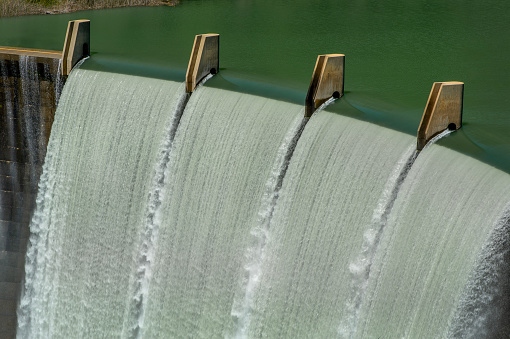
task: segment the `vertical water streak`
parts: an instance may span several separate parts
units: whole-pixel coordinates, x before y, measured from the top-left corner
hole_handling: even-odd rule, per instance
[[[181,86],[181,94],[164,135],[165,135],[159,149],[158,156],[155,167],[151,191],[149,192],[147,206],[146,217],[146,221],[140,237],[141,241],[138,262],[138,269],[136,273],[134,292],[131,309],[133,323],[130,328],[129,336],[132,338],[141,338],[143,333],[143,327],[145,312],[149,290],[150,281],[152,276],[152,264],[154,260],[155,251],[161,219],[160,207],[166,193],[167,173],[168,167],[171,157],[175,136],[183,113],[191,95],[184,91],[184,86]],[[198,89],[214,76],[209,74],[195,87]]]
[[[28,162],[34,164],[38,162],[38,150],[39,138],[38,123],[40,118],[39,111],[40,103],[39,76],[35,57],[30,56],[20,55],[19,60],[20,77],[22,90],[23,109],[21,118],[24,124],[24,138],[26,141],[28,156]],[[32,182],[35,182],[35,172],[32,172]]]
[[[262,271],[262,264],[265,258],[264,252],[269,234],[271,221],[283,182],[290,162],[296,146],[309,118],[296,117],[286,134],[282,144],[278,150],[277,156],[273,164],[271,174],[266,183],[266,190],[261,201],[261,206],[259,210],[257,224],[250,232],[253,245],[247,249],[246,257],[248,262],[244,267],[246,279],[243,285],[244,295],[234,301],[231,314],[235,320],[237,329],[234,338],[247,338],[246,332],[249,326],[254,304],[254,296]],[[330,98],[313,113],[317,114],[324,109],[330,104],[334,102],[335,98]]]
[[[370,274],[370,269],[383,231],[399,190],[414,162],[417,156],[416,146],[411,145],[402,156],[395,166],[390,176],[387,181],[381,196],[376,207],[373,212],[371,224],[370,228],[365,231],[363,235],[363,244],[359,255],[354,261],[349,264],[349,271],[351,275],[350,297],[345,304],[347,314],[342,320],[337,332],[341,338],[350,338],[355,331],[360,308],[365,292]]]
[[[135,293],[132,303],[131,310],[134,322],[130,331],[130,338],[136,338],[141,337],[149,287],[151,276],[151,265],[153,261],[155,248],[161,218],[159,210],[162,201],[165,195],[166,173],[171,154],[174,139],[180,119],[190,95],[183,92],[180,97],[171,119],[170,124],[165,132],[165,138],[160,147],[151,190],[148,197],[146,223],[144,229],[142,230],[139,261],[139,266],[136,274],[135,287]]]
[[[57,74],[54,75],[55,100],[55,105],[57,106],[60,99],[60,97],[63,87],[64,83],[62,73],[62,59],[58,58],[60,59],[54,59],[54,65],[57,70]],[[80,61],[80,65],[87,59],[90,57],[86,57],[81,60]]]
[[[352,279],[350,297],[345,304],[347,311],[347,315],[342,320],[338,330],[339,337],[344,338],[351,338],[356,331],[358,317],[370,276],[370,272],[380,241],[383,232],[396,200],[401,187],[420,152],[417,151],[415,145],[411,145],[402,156],[395,166],[387,182],[376,207],[373,212],[371,224],[370,228],[365,231],[363,235],[363,243],[359,255],[349,266],[349,270]],[[425,150],[440,139],[454,132],[448,129],[435,136],[429,141],[421,152]]]

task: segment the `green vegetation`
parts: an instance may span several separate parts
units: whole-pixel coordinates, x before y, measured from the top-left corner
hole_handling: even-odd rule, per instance
[[[179,0],[0,0],[0,17],[11,16],[16,16],[34,14],[49,14],[66,13],[80,10],[121,7],[134,6],[150,6],[167,5],[174,6]]]

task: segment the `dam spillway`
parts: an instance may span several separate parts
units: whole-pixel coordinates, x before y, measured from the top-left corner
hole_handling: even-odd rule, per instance
[[[151,188],[165,136],[185,91],[183,83],[76,69],[67,82],[56,115],[39,190],[37,210],[32,221],[24,296],[20,303],[18,336],[34,338],[92,336],[151,337],[291,337],[317,335],[329,337],[361,337],[381,335],[412,337],[430,333],[430,323],[438,336],[460,333],[490,334],[490,325],[500,325],[506,304],[487,308],[475,326],[465,320],[470,295],[484,286],[476,286],[476,274],[483,271],[479,258],[494,245],[492,234],[507,228],[509,175],[436,144],[421,151],[395,197],[391,193],[415,149],[415,138],[365,122],[322,111],[311,117],[296,145],[285,146],[303,118],[303,106],[202,86],[194,92],[182,113],[170,151],[158,211],[153,217],[158,227],[148,259],[151,263],[144,286],[144,303],[136,302],[140,244],[145,235]],[[264,221],[264,205],[274,178],[281,147],[295,147],[270,219]],[[380,219],[391,198],[395,200],[385,220]],[[495,270],[504,275],[506,262],[496,262]],[[490,289],[484,291],[488,297],[498,294]],[[387,305],[399,304],[388,314]],[[369,265],[359,261],[360,257],[370,261]]]
[[[374,13],[368,4],[342,2],[340,7],[312,22],[335,22],[327,32],[319,32],[295,17],[304,8],[313,15],[313,6],[298,1],[284,13],[295,20],[275,20],[274,6],[263,0],[249,6],[225,5],[188,2],[174,12],[158,9],[106,11],[92,14],[105,25],[125,13],[131,27],[156,28],[149,39],[121,24],[103,32],[93,44],[94,57],[83,65],[82,81],[90,78],[96,69],[116,73],[131,62],[143,62],[143,74],[158,78],[167,76],[154,72],[163,63],[177,62],[180,49],[187,53],[195,29],[184,22],[207,26],[203,31],[226,32],[218,24],[221,18],[237,29],[227,29],[229,42],[221,46],[228,59],[218,77],[212,79],[191,98],[180,124],[172,121],[181,104],[183,77],[168,84],[147,82],[135,77],[97,74],[97,79],[112,85],[111,100],[122,99],[122,92],[138,93],[121,106],[139,107],[139,118],[155,109],[138,105],[141,91],[130,89],[128,82],[153,89],[161,85],[168,90],[165,126],[155,128],[163,133],[150,142],[134,132],[130,141],[120,132],[115,144],[103,135],[87,139],[97,151],[101,143],[110,146],[98,152],[107,178],[97,178],[77,164],[69,165],[65,175],[57,170],[46,179],[70,180],[74,199],[65,201],[45,195],[50,217],[74,211],[63,219],[76,221],[86,217],[79,207],[63,208],[65,204],[83,205],[90,212],[93,234],[51,218],[59,227],[72,229],[70,242],[93,260],[89,263],[63,242],[61,250],[74,258],[57,267],[43,258],[39,262],[63,282],[60,289],[47,281],[32,294],[37,301],[61,292],[47,315],[35,308],[32,332],[58,337],[57,328],[71,335],[107,335],[125,337],[149,337],[159,335],[248,337],[277,334],[285,336],[328,334],[334,337],[411,336],[442,333],[449,337],[505,337],[509,332],[504,320],[508,318],[508,254],[507,174],[471,158],[467,154],[502,168],[508,158],[504,99],[498,98],[505,66],[497,62],[505,41],[492,45],[509,24],[498,20],[501,4],[492,6],[494,14],[474,21],[472,13],[484,12],[471,2],[450,16],[447,3],[424,10],[431,16],[416,18],[416,4],[385,5]],[[305,88],[311,69],[306,68],[306,80],[297,80],[316,52],[337,51],[339,42],[348,59],[345,96],[311,119],[296,145],[287,144],[301,117],[289,117],[263,143],[270,146],[265,154],[259,155],[260,123],[248,117],[245,126],[241,117],[256,115],[250,109],[258,107],[258,116],[275,121],[274,107],[300,116],[303,94],[294,105],[240,95],[237,90],[265,94],[278,99],[278,77],[285,74]],[[413,157],[414,134],[431,82],[451,79],[466,80],[466,126]],[[136,157],[120,157],[114,150],[136,148],[128,142],[152,143],[147,165],[134,166]],[[114,205],[140,211],[140,226],[109,226],[103,220],[119,221]],[[234,229],[228,216],[235,214],[239,205],[248,206],[254,218],[242,229]],[[84,193],[78,197],[81,177],[100,195],[92,208]],[[256,166],[269,172],[237,175],[241,168],[253,168],[243,156],[266,160]],[[246,78],[236,79],[242,71],[260,81],[266,91],[245,90]],[[118,181],[117,174],[134,175],[132,169],[145,174],[147,182]],[[92,96],[80,98],[77,92],[88,92],[85,80],[71,97],[97,108]],[[111,117],[132,131],[133,112],[124,117],[116,113]],[[74,162],[78,158],[67,152],[47,161]],[[279,156],[292,150],[287,170],[281,171]],[[232,198],[230,184],[249,180],[239,188],[240,199]],[[438,22],[449,17],[447,30],[426,23],[432,18]],[[89,126],[112,126],[107,117],[99,117]],[[243,191],[256,192],[255,186],[262,190],[260,202]],[[128,251],[132,251],[132,268],[116,262],[126,260]],[[177,125],[175,142],[167,149],[172,127]],[[392,28],[386,30],[380,22],[390,14]],[[154,215],[151,208],[153,191],[159,194]],[[143,266],[144,244],[151,244],[145,258],[152,264]],[[54,186],[56,197],[65,192],[65,184]],[[114,196],[116,189],[141,200]],[[108,240],[117,233],[128,245]],[[278,191],[272,181],[285,173]],[[251,15],[255,7],[265,7],[262,15]],[[133,193],[122,186],[144,186]],[[154,319],[155,315],[168,319],[169,326]],[[282,40],[276,32],[295,32]],[[118,279],[120,288],[110,281],[109,272]],[[0,332],[9,325],[2,314]],[[405,9],[405,25],[396,7]],[[220,225],[217,237],[209,225]],[[85,136],[67,134],[65,141]],[[365,121],[404,131],[399,133]],[[363,10],[369,13],[367,20],[359,17]],[[83,271],[72,270],[74,260]],[[227,264],[238,265],[236,275]],[[50,314],[64,314],[63,322]],[[213,116],[218,116],[223,126],[216,125]],[[132,219],[132,212],[124,212],[125,219]],[[217,265],[219,258],[227,258],[224,265]],[[470,38],[463,44],[462,30]],[[76,299],[69,286],[77,287]],[[221,287],[235,285],[232,292]],[[172,176],[174,171],[186,184]],[[406,118],[413,125],[406,130]],[[181,217],[176,221],[169,211]],[[429,262],[419,255],[427,253]],[[484,32],[482,44],[478,32]]]

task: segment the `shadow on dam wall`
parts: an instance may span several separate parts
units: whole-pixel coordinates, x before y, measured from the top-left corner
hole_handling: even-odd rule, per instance
[[[35,206],[37,189],[56,108],[63,85],[71,68],[84,56],[80,51],[88,52],[89,26],[87,21],[80,20],[76,22],[70,22],[64,46],[64,52],[21,48],[0,47],[0,338],[15,338],[17,323],[16,312],[24,274],[25,258],[29,233],[29,225]],[[83,31],[77,40],[79,29],[87,31],[84,37]]]

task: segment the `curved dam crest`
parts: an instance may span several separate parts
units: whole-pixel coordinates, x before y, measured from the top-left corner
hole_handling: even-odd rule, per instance
[[[301,106],[245,94],[201,86],[191,95],[176,130],[165,174],[165,185],[158,216],[159,230],[151,257],[152,265],[138,337],[235,337],[240,325],[244,326],[241,337],[388,337],[441,336],[449,331],[466,332],[473,324],[459,322],[467,308],[463,301],[477,289],[477,272],[481,272],[480,258],[495,239],[490,235],[507,224],[510,182],[508,174],[435,144],[420,153],[399,190],[372,259],[370,272],[361,283],[365,291],[359,302],[359,312],[352,313],[353,262],[360,257],[382,199],[396,183],[395,173],[401,173],[416,140],[408,135],[325,111],[313,115],[297,142],[274,207],[273,216],[264,231],[264,250],[254,290],[247,295],[247,267],[252,261],[250,249],[256,246],[261,205],[281,147],[304,114]],[[183,83],[77,69],[68,78],[55,117],[38,194],[37,209],[32,222],[24,297],[19,310],[18,338],[133,337],[135,285],[140,263],[140,237],[146,224],[149,196],[156,171],[158,155],[183,93]],[[251,298],[241,320],[235,311],[245,295]],[[497,269],[508,266],[508,259],[494,261]],[[491,312],[502,314],[505,306],[492,305]],[[346,333],[341,328],[344,323],[350,324]]]

